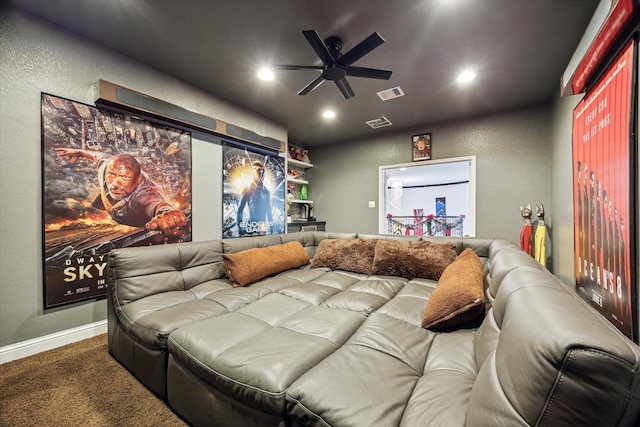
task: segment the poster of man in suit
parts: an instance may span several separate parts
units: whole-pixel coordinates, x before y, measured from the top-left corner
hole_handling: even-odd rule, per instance
[[[246,148],[240,148],[224,144],[223,154],[223,238],[233,238],[284,233],[286,216],[285,211],[285,176],[284,159],[276,154],[262,153]]]

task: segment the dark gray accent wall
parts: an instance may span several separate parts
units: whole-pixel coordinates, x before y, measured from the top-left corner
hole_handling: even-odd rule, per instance
[[[519,210],[520,206],[539,203],[549,206],[551,199],[551,145],[552,111],[549,105],[455,123],[427,125],[412,132],[387,132],[378,136],[374,131],[371,138],[347,143],[312,148],[309,155],[315,167],[309,171],[309,194],[315,205],[315,215],[318,220],[327,221],[327,229],[331,231],[373,233],[378,232],[378,209],[368,208],[368,201],[375,200],[378,207],[381,202],[378,198],[378,182],[379,166],[411,162],[410,135],[428,132],[433,133],[432,154],[434,159],[476,156],[476,237],[502,237],[518,242],[523,222]],[[548,219],[552,221],[554,211],[548,211]]]

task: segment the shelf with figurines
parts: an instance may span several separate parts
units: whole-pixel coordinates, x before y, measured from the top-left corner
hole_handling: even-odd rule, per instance
[[[309,183],[305,176],[305,170],[313,167],[309,159],[308,150],[302,148],[294,145],[289,145],[287,155],[287,182],[304,185]]]
[[[290,144],[288,146],[287,160],[289,165],[304,169],[312,168],[313,166],[309,158],[308,151],[309,150]]]

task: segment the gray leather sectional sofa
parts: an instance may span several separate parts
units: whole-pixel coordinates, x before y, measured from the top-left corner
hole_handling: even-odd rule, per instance
[[[459,253],[472,247],[484,267],[485,312],[473,321],[441,332],[420,327],[426,304],[438,280],[370,275],[308,266],[292,269],[243,287],[234,287],[226,275],[223,255],[296,241],[301,243],[311,259],[323,239],[357,239],[392,238],[388,236],[304,232],[290,234],[113,250],[109,256],[108,332],[110,353],[191,425],[267,426],[637,426],[640,409],[640,349],[540,265],[513,244],[502,239],[450,238]],[[400,241],[420,238],[397,237]]]

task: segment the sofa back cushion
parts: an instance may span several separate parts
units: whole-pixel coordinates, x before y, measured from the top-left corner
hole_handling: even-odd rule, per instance
[[[547,271],[536,267],[520,266],[507,273],[502,280],[493,305],[478,332],[476,352],[481,365],[470,396],[466,425],[471,426],[502,425],[547,425],[551,426],[586,425],[610,426],[633,425],[640,410],[640,349],[623,336],[617,329]],[[484,338],[497,336],[499,340],[489,340],[496,346],[491,351]]]
[[[187,290],[206,282],[224,277],[225,272],[222,257],[222,243],[218,241],[195,242],[117,249],[110,251],[108,258],[108,266],[109,286],[114,294],[114,302],[120,306],[146,297],[164,292]]]

